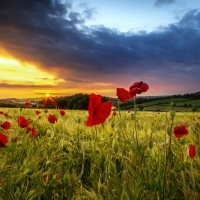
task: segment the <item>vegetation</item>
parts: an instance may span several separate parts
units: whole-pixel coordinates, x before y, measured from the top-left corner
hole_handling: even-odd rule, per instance
[[[0,200],[47,199],[75,199],[73,200],[84,199],[92,200],[97,199],[116,199],[140,199],[144,200],[161,199],[181,199],[194,200],[200,198],[200,178],[199,169],[200,165],[199,156],[200,142],[199,144],[200,122],[200,118],[199,114],[189,113],[177,113],[173,119],[171,113],[156,114],[151,112],[138,112],[136,116],[131,112],[117,112],[116,116],[111,115],[103,124],[91,127],[85,125],[88,115],[88,111],[66,111],[65,116],[61,116],[58,110],[51,110],[47,111],[39,110],[41,113],[37,116],[34,109],[24,108],[26,109],[2,109],[3,112],[7,112],[9,116],[0,115],[1,122],[8,120],[11,124],[11,129],[0,131],[8,136],[9,140],[5,148],[0,148]],[[26,117],[37,130],[35,138],[30,138],[30,133],[26,134],[26,129],[19,127],[16,121],[19,115]],[[172,134],[175,127],[180,125],[184,123],[188,130],[188,134],[179,139]],[[191,158],[188,153],[188,149],[190,144],[196,145],[197,150],[194,158]],[[54,114],[58,119],[56,124],[50,123],[47,119],[49,113]]]

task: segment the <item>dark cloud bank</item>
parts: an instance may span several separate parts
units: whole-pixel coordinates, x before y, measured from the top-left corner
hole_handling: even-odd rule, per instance
[[[141,31],[137,33],[121,33],[116,30],[110,29],[100,25],[95,27],[85,27],[84,21],[91,17],[95,10],[87,8],[80,13],[73,12],[71,4],[63,4],[59,1],[43,0],[15,0],[0,0],[0,47],[4,49],[17,58],[23,61],[25,60],[37,64],[49,70],[59,66],[61,70],[66,69],[77,71],[81,73],[88,72],[91,76],[95,73],[102,74],[125,73],[133,73],[137,75],[156,73],[160,76],[171,76],[176,79],[182,79],[177,75],[186,74],[199,84],[200,64],[200,12],[197,10],[192,10],[186,13],[181,20],[174,24],[170,24],[166,27],[160,27],[155,31],[148,33]],[[162,3],[171,3],[175,1],[157,0],[157,4]]]

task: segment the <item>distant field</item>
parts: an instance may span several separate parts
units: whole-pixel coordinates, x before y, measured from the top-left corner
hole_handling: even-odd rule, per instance
[[[184,106],[184,104],[190,105],[191,103],[191,106],[195,107],[196,106],[200,106],[200,99],[196,100],[191,100],[183,102],[180,102],[176,103],[176,106]]]
[[[151,106],[161,104],[169,104],[170,106],[171,102],[173,102],[177,104],[179,102],[181,102],[181,104],[184,104],[182,103],[190,100],[186,98],[171,98],[169,99],[164,99],[152,101],[142,104],[137,104],[139,105],[143,105],[144,107],[149,106]]]
[[[154,106],[149,106],[144,108],[144,111],[165,111],[169,110],[169,106],[156,105]],[[173,107],[173,109],[179,112],[191,112],[193,109],[193,107]]]

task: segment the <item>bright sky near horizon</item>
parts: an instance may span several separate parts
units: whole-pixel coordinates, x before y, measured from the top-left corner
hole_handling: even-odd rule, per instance
[[[144,96],[191,93],[199,91],[200,77],[200,7],[199,0],[101,0],[34,0],[24,1],[0,0],[0,84],[1,98],[44,97],[46,93],[56,96],[70,95],[76,93],[94,93],[109,96],[116,97],[116,87],[123,87],[127,89],[134,82],[142,80],[149,84],[150,89]]]

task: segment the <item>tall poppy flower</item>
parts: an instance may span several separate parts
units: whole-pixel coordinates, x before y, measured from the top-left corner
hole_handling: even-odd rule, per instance
[[[50,114],[49,114],[48,119],[49,122],[53,124],[56,124],[54,123],[58,120],[57,119],[54,115]]]
[[[30,107],[31,106],[30,102],[26,102],[23,104],[27,107]]]
[[[63,117],[65,115],[65,111],[64,110],[60,110],[60,113]]]
[[[134,93],[138,94],[141,94],[142,92],[146,92],[149,88],[148,84],[143,82],[144,81],[139,81],[141,82],[136,82],[132,84],[134,85],[131,85],[129,89],[131,94],[136,94]]]
[[[37,110],[35,111],[36,115],[39,115],[40,113],[41,112]]]
[[[18,125],[22,128],[28,127],[29,125],[29,121],[23,117],[21,116],[19,116],[18,119]]]
[[[123,103],[127,100],[132,98],[137,94],[135,93],[136,94],[131,94],[130,91],[127,90],[123,88],[117,88],[117,94],[115,95],[117,95],[119,100]]]
[[[6,142],[7,144],[8,140],[7,136],[1,133],[0,134],[0,147],[1,147],[5,148],[6,146]]]
[[[182,126],[176,126],[174,129],[174,135],[178,138],[180,138],[187,134],[188,134],[188,130],[187,130],[185,125],[180,125]]]
[[[196,153],[196,146],[192,145],[190,145],[189,150],[189,154],[190,158],[194,158]]]
[[[103,96],[97,95],[92,93],[89,97],[89,106],[88,111],[89,109],[89,115],[86,124],[87,126],[91,126],[101,124],[108,118],[111,112],[112,102],[107,102],[101,103],[102,97]]]
[[[0,125],[4,130],[6,130],[10,129],[11,125],[10,122],[6,121],[1,124]]]

